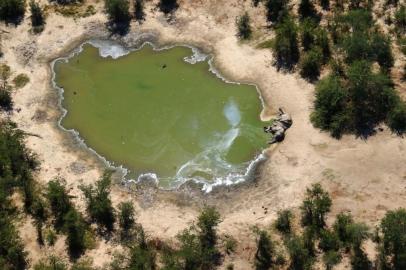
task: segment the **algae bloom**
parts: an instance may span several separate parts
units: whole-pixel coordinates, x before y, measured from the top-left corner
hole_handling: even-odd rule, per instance
[[[244,180],[250,165],[261,153],[266,144],[266,136],[262,130],[263,124],[260,120],[261,102],[255,87],[250,85],[227,83],[210,71],[209,61],[196,61],[190,48],[181,46],[160,50],[155,50],[147,44],[137,51],[127,52],[117,46],[111,51],[119,52],[122,57],[109,57],[103,49],[88,43],[82,46],[82,50],[64,61],[57,60],[54,67],[56,85],[64,90],[62,104],[67,112],[61,122],[63,128],[76,130],[87,145],[116,166],[122,166],[130,171],[126,178],[136,179],[141,176],[152,175],[156,176],[161,187],[172,188],[188,180],[202,181],[208,185],[215,183],[232,183]]]

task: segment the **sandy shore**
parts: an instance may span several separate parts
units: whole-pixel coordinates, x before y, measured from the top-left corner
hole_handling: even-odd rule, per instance
[[[255,49],[256,44],[272,35],[266,25],[263,7],[255,9],[246,1],[231,2],[210,0],[181,3],[174,20],[169,22],[162,14],[154,10],[155,4],[147,3],[147,20],[141,25],[133,23],[130,33],[122,39],[129,44],[136,42],[140,33],[154,33],[160,45],[185,43],[197,46],[214,55],[214,64],[226,77],[237,81],[254,83],[259,86],[267,108],[263,113],[263,117],[272,115],[280,106],[292,115],[294,123],[284,142],[268,151],[270,158],[261,168],[257,181],[239,186],[220,189],[207,195],[186,186],[177,192],[163,192],[151,187],[140,188],[131,193],[119,186],[114,187],[112,197],[114,204],[131,199],[136,207],[138,220],[150,235],[166,239],[171,238],[191,223],[204,203],[216,205],[221,212],[223,220],[219,227],[220,233],[231,234],[240,241],[237,253],[225,261],[233,261],[237,269],[250,269],[255,245],[251,229],[252,225],[269,226],[274,219],[277,211],[284,208],[295,208],[300,204],[306,187],[315,182],[321,182],[331,194],[334,201],[331,217],[342,210],[350,210],[357,219],[362,220],[373,226],[387,210],[406,205],[406,140],[391,134],[386,127],[368,140],[347,136],[338,141],[313,128],[309,120],[314,92],[314,86],[300,79],[298,75],[278,72],[272,65],[273,59],[270,50]],[[65,179],[77,205],[83,209],[83,199],[77,187],[80,183],[92,183],[99,177],[104,165],[92,154],[81,146],[70,133],[64,132],[58,127],[57,122],[61,115],[58,105],[58,96],[51,84],[50,61],[67,53],[89,37],[104,38],[109,36],[105,29],[106,18],[102,12],[92,16],[75,20],[54,14],[48,16],[45,31],[39,35],[30,34],[28,18],[18,28],[7,27],[8,33],[1,33],[2,49],[5,55],[0,61],[8,63],[15,74],[26,73],[30,78],[30,83],[14,93],[15,108],[22,109],[10,117],[25,131],[37,134],[43,138],[27,137],[28,146],[38,155],[42,165],[37,177],[42,184],[56,177]],[[255,28],[254,39],[249,43],[240,43],[235,36],[235,17],[241,14],[246,9],[254,20]],[[42,251],[33,238],[33,225],[29,223],[23,225],[23,237],[27,242],[30,259],[34,262],[42,255],[51,251]],[[95,249],[89,251],[89,256],[96,257],[95,264],[99,266],[108,261],[115,246],[101,241]],[[53,252],[63,254],[63,238],[59,240]],[[397,59],[394,67],[401,68],[402,59]],[[96,9],[102,10],[101,3],[94,3]],[[398,90],[405,92],[405,85],[399,85]],[[264,212],[262,206],[267,207],[269,212]],[[0,25],[0,29],[6,29],[5,25]]]

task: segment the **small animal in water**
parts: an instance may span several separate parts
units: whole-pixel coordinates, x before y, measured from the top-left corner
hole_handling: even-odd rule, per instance
[[[168,66],[165,64],[164,64],[162,65],[162,69],[164,69]]]

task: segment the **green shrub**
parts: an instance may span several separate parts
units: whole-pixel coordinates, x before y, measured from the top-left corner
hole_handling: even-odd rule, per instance
[[[313,260],[305,246],[302,239],[301,238],[297,236],[293,236],[293,237],[289,239],[286,245],[290,258],[290,265],[289,269],[296,270],[311,269],[311,265],[313,264]]]
[[[36,270],[67,270],[68,268],[66,263],[61,259],[55,256],[52,255],[48,257],[39,261],[38,263],[34,265],[33,269]]]
[[[177,9],[178,7],[178,5],[177,0],[159,0],[159,7],[162,12],[166,14],[170,13]]]
[[[332,202],[327,192],[323,190],[321,185],[318,183],[312,185],[311,188],[307,188],[306,192],[306,196],[302,204],[301,209],[302,213],[302,217],[301,221],[303,226],[308,226],[317,231],[320,231],[325,225],[325,218],[326,214],[330,211],[330,209]]]
[[[365,252],[360,248],[355,248],[353,252],[351,254],[351,265],[353,270],[368,270],[372,269],[372,264],[370,260],[368,258]]]
[[[267,270],[271,268],[274,262],[274,256],[275,250],[274,245],[270,238],[269,234],[265,231],[261,229],[258,233],[257,250],[255,256],[255,269],[258,270]]]
[[[395,133],[399,135],[406,133],[406,106],[405,102],[399,100],[394,108],[392,108],[388,115],[387,123],[391,130]]]
[[[291,211],[289,210],[278,211],[278,216],[276,221],[275,224],[275,228],[280,232],[284,234],[288,234],[291,233],[292,227],[292,219],[293,215]]]
[[[68,247],[68,251],[71,257],[76,258],[80,256],[84,252],[86,248],[85,240],[86,230],[86,225],[84,221],[82,216],[73,208],[71,208],[64,217],[64,230],[67,236],[66,240],[66,244]]]
[[[202,211],[198,217],[197,226],[200,245],[201,249],[202,263],[202,268],[209,269],[219,262],[218,261],[220,254],[219,250],[217,248],[217,244],[218,236],[217,238],[216,228],[220,221],[220,215],[218,211],[213,207],[206,207]]]
[[[338,251],[340,248],[340,243],[339,238],[336,233],[326,229],[321,231],[320,234],[319,248],[325,252],[332,251]]]
[[[304,78],[310,81],[312,81],[317,80],[320,75],[320,71],[323,59],[323,57],[320,49],[316,48],[314,48],[309,51],[303,55],[300,64],[300,75]]]
[[[395,22],[396,30],[395,28],[396,33],[400,36],[406,34],[406,6],[404,5],[403,5],[399,7],[395,14]]]
[[[30,4],[31,18],[31,23],[34,30],[34,32],[38,33],[42,31],[43,31],[43,27],[45,23],[45,20],[42,9],[41,8],[38,3],[34,2],[34,0],[31,0]]]
[[[238,30],[238,37],[241,39],[248,39],[250,38],[252,34],[252,30],[250,24],[250,18],[247,12],[245,12],[245,14],[238,18],[236,22]]]
[[[80,259],[80,260],[75,262],[71,267],[70,270],[95,270],[92,265],[93,263],[91,259],[86,259],[86,258],[84,259]]]
[[[57,239],[57,235],[56,234],[52,229],[48,229],[45,234],[46,243],[50,246],[53,246],[55,243]]]
[[[16,88],[23,88],[29,81],[29,77],[25,74],[20,74],[16,76],[13,80],[13,82]]]
[[[55,222],[55,227],[60,230],[64,224],[64,218],[67,213],[71,210],[72,206],[69,196],[64,185],[60,181],[56,180],[51,180],[48,184],[46,192],[46,197],[49,203],[52,215],[54,216]]]
[[[333,227],[335,233],[338,237],[342,244],[340,244],[346,248],[348,248],[351,244],[351,237],[352,237],[348,228],[354,223],[352,216],[348,213],[339,213],[336,217]]]
[[[273,23],[278,22],[282,22],[284,19],[288,14],[288,2],[290,1],[284,0],[267,0],[266,5],[267,15],[267,19]]]
[[[141,21],[144,20],[145,15],[144,10],[144,0],[135,0],[134,3],[135,4],[134,11],[134,16],[137,21]]]
[[[131,202],[123,202],[118,205],[119,211],[118,218],[120,227],[122,232],[122,239],[124,239],[129,238],[131,230],[134,228],[135,224],[135,217],[134,208]]]
[[[326,267],[326,270],[332,270],[334,266],[340,263],[340,262],[342,258],[340,253],[336,251],[329,251],[323,254],[323,261]]]
[[[23,0],[4,0],[0,1],[0,21],[3,21],[7,23],[13,23],[17,24],[18,23],[23,19],[25,12],[25,1]]]
[[[276,34],[275,41],[273,49],[274,56],[276,60],[276,64],[278,68],[282,68],[286,69],[291,70],[297,62],[299,58],[299,53],[297,37],[297,28],[293,20],[288,18],[281,23],[277,26],[276,30]]]
[[[24,270],[28,266],[27,259],[27,253],[24,249],[24,245],[12,220],[13,218],[4,211],[0,211],[0,267],[3,269],[9,269]],[[5,202],[0,201],[1,204]]]
[[[330,46],[329,39],[327,31],[323,28],[317,28],[315,32],[315,45],[317,45],[321,50],[323,57],[323,63],[327,63],[331,55],[331,51]]]
[[[235,252],[237,246],[237,242],[234,237],[233,237],[230,235],[225,235],[224,243],[224,247],[226,254],[230,254],[234,252]]]
[[[129,4],[128,0],[105,0],[105,10],[108,16],[109,20],[110,28],[113,32],[117,32],[121,34],[123,34],[127,32],[129,27],[130,20],[131,18],[129,10]]]
[[[351,117],[353,122],[352,125],[357,134],[367,134],[379,123],[386,120],[387,116],[391,109],[395,106],[398,99],[397,95],[393,87],[392,81],[385,75],[381,73],[372,73],[370,63],[363,61],[355,61],[349,68],[347,73],[348,79],[348,91],[351,102],[351,109],[352,113]]]
[[[138,236],[136,242],[130,248],[130,255],[129,264],[126,269],[137,270],[153,270],[157,268],[156,263],[156,255],[154,250],[147,243],[144,231],[141,226],[138,230]]]
[[[82,185],[79,187],[82,191],[86,199],[87,209],[87,213],[89,214],[90,218],[109,232],[111,232],[114,228],[115,216],[115,212],[110,198],[111,178],[111,171],[106,171],[100,179],[96,183],[96,185]]]
[[[393,211],[388,211],[385,216],[381,221],[380,227],[382,231],[383,237],[383,248],[381,251],[384,262],[393,266],[393,269],[405,269],[406,265],[406,209],[401,208]]]
[[[0,89],[0,109],[6,111],[11,111],[13,108],[13,103],[10,91],[5,91]]]
[[[298,8],[298,12],[301,19],[310,18],[315,19],[313,20],[319,21],[320,19],[320,15],[318,15],[312,0],[300,0],[299,6]]]
[[[393,67],[394,61],[394,60],[391,48],[391,42],[389,38],[379,33],[374,33],[371,38],[371,49],[374,55],[373,54],[373,59],[378,62],[380,66],[384,72],[389,72],[392,67]]]
[[[270,40],[266,40],[258,44],[256,47],[260,49],[272,49],[274,46],[274,39],[268,39]]]
[[[215,208],[206,206],[203,209],[198,218],[196,226],[192,226],[186,229],[176,236],[180,244],[180,248],[171,255],[166,254],[166,265],[168,266],[178,265],[178,268],[166,268],[169,269],[213,269],[219,263],[220,253],[217,247],[217,238],[216,228],[220,220],[220,216]]]
[[[300,28],[300,33],[301,43],[304,51],[308,51],[314,45],[315,41],[315,30],[317,26],[317,24],[311,19],[307,18],[301,23]]]

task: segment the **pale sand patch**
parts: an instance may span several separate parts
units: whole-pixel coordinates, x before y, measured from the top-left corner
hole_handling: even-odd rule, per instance
[[[331,193],[334,200],[332,216],[343,210],[350,210],[358,219],[373,225],[382,217],[386,210],[406,205],[406,141],[392,134],[386,129],[365,141],[348,135],[338,141],[312,127],[309,120],[314,92],[314,87],[294,74],[285,74],[277,71],[272,65],[273,58],[270,50],[255,50],[255,43],[273,35],[266,27],[263,7],[255,9],[250,6],[250,1],[210,1],[183,1],[172,22],[168,23],[162,14],[154,10],[151,2],[147,2],[147,20],[141,25],[133,23],[131,32],[125,39],[129,39],[144,31],[156,33],[162,43],[186,43],[196,45],[215,55],[215,65],[228,78],[239,81],[256,83],[260,88],[267,107],[262,116],[270,116],[280,106],[292,115],[294,124],[288,131],[285,141],[269,151],[270,159],[264,164],[260,178],[255,183],[216,191],[208,195],[202,195],[197,192],[195,197],[186,194],[151,191],[141,191],[131,194],[117,186],[113,188],[112,197],[114,204],[131,199],[136,206],[138,219],[150,236],[170,239],[194,220],[202,203],[215,204],[221,212],[223,220],[219,227],[219,232],[233,235],[239,242],[234,269],[249,269],[255,252],[255,245],[251,225],[269,227],[279,209],[296,207],[300,204],[306,187],[320,180]],[[88,36],[106,36],[103,30],[106,20],[100,3],[95,5],[99,12],[94,16],[75,20],[52,14],[48,16],[45,31],[37,36],[28,33],[29,18],[16,28],[6,27],[10,34],[2,33],[2,46],[5,56],[3,60],[8,63],[16,74],[24,72],[29,75],[31,82],[14,94],[15,107],[22,110],[13,114],[12,119],[25,131],[38,134],[43,138],[27,137],[28,146],[38,155],[42,165],[37,177],[40,182],[44,183],[57,176],[65,179],[78,206],[83,209],[83,199],[76,186],[80,183],[92,183],[101,175],[103,165],[94,156],[79,146],[71,136],[57,127],[56,122],[60,115],[56,100],[56,92],[50,85],[50,60],[72,49]],[[236,39],[235,18],[245,10],[249,11],[257,29],[254,41],[243,45]],[[36,262],[41,255],[48,254],[47,250],[40,250],[34,240],[35,230],[28,222],[21,230],[31,232],[21,235],[29,244],[27,249],[32,262]],[[95,265],[101,266],[110,259],[114,245],[103,242],[87,253],[95,259]],[[65,245],[59,241],[55,252],[61,255]],[[269,208],[266,215],[262,206]],[[404,92],[404,85],[398,89]]]

